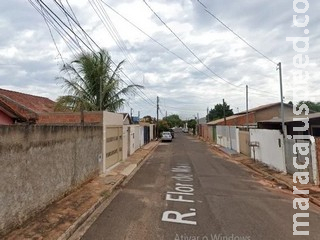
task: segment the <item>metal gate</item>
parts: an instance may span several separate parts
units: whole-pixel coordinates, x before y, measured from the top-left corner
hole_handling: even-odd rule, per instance
[[[107,126],[105,127],[106,135],[105,147],[106,151],[106,168],[110,167],[118,162],[122,160],[122,126]]]

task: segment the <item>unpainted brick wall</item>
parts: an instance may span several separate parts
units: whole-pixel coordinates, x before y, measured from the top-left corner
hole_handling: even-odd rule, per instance
[[[34,214],[62,196],[67,192],[77,187],[98,174],[102,164],[99,160],[99,156],[102,152],[102,126],[70,126],[13,125],[9,126],[0,126],[0,217],[0,235],[4,233],[11,228],[19,225]]]
[[[68,112],[66,113],[56,112],[54,113],[44,113],[38,114],[38,117],[37,124],[77,124],[81,123],[81,116],[80,112]],[[103,113],[101,112],[84,112],[84,123],[102,124],[103,120]]]

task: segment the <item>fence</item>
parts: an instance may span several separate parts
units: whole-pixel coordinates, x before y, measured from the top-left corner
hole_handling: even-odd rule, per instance
[[[21,224],[35,213],[44,208],[50,203],[54,201],[91,178],[97,176],[101,167],[102,139],[102,126],[37,126],[13,125],[11,126],[0,126],[0,167],[1,171],[0,178],[0,235],[9,229]]]
[[[19,225],[52,202],[58,199],[67,192],[75,188],[124,159],[153,138],[153,125],[144,126],[134,125],[123,127],[123,115],[103,111],[103,122],[96,125],[73,126],[69,125],[34,125],[22,125],[0,126],[0,167],[1,171],[0,178],[0,220],[0,235],[12,228]]]

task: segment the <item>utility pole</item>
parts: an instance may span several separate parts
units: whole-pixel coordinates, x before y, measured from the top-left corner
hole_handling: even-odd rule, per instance
[[[166,121],[167,119],[167,110],[166,112]]]
[[[209,122],[209,107],[207,107],[207,111],[206,122]]]
[[[225,102],[223,98],[223,111],[224,121],[224,125],[226,125],[226,120],[225,107]]]
[[[138,111],[138,119],[140,119],[140,111]]]
[[[246,121],[247,129],[249,132],[249,124],[248,109],[248,85],[246,85]]]
[[[131,108],[130,111],[130,116],[132,120],[133,111],[133,108]]]
[[[286,134],[285,132],[284,117],[284,112],[283,95],[282,78],[282,73],[281,62],[279,62],[277,66],[278,66],[280,82],[280,89],[281,105],[281,113],[282,129],[283,135],[285,138]]]
[[[156,131],[157,137],[159,137],[159,98],[157,95],[157,116]]]

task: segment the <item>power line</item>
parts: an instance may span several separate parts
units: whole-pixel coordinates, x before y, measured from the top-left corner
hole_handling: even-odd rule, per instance
[[[71,19],[81,31],[85,36],[87,36],[86,40],[90,39],[89,43],[88,44],[83,41],[74,31],[72,27],[67,26],[67,24],[63,22],[59,16],[54,12],[41,0],[37,0],[36,3],[40,6],[42,10],[46,10],[44,11],[39,11],[39,8],[30,0],[29,1],[34,8],[43,16],[48,19],[48,17],[54,21],[54,23],[50,20],[51,24],[54,26],[55,30],[59,33],[61,33],[60,28],[63,32],[63,34],[59,34],[64,38],[63,35],[66,34],[73,43],[75,45],[81,49],[82,50],[81,46],[80,46],[79,42],[75,41],[69,33],[69,32],[73,34],[75,38],[79,40],[86,48],[94,54],[96,54],[93,49],[91,44],[90,43],[91,40],[97,48],[101,50],[99,46],[88,34],[81,26],[79,22],[74,19],[70,14],[64,7],[64,6],[59,4],[56,0],[54,1],[59,7],[65,15]],[[122,73],[134,84],[132,80],[121,70]],[[144,97],[137,93],[135,93],[139,96],[147,102],[144,98]],[[121,79],[128,87],[130,85]],[[117,66],[113,61],[111,58],[110,61],[116,66]],[[57,23],[58,27],[55,25]]]
[[[213,71],[197,56],[182,40],[164,21],[161,18],[151,7],[145,0],[143,0],[143,1],[150,10],[161,22],[176,38],[180,41],[183,45],[198,61],[208,70],[217,77],[230,85],[231,85],[237,88],[241,87],[241,85],[238,86],[225,79]],[[256,91],[260,91],[261,90],[253,89],[251,87],[251,89]],[[267,58],[268,59],[272,61],[271,59]],[[260,53],[257,49],[256,51],[257,51]],[[265,92],[263,91],[262,91],[260,92]],[[266,94],[271,94],[269,93],[268,93]],[[230,30],[232,31],[231,28]],[[241,38],[240,35],[239,37]]]
[[[127,50],[123,40],[115,27],[112,22],[107,13],[103,7],[100,2],[98,2],[98,6],[95,1],[90,2],[92,1],[88,0],[91,6],[111,36],[126,58],[128,58],[129,62],[132,66],[134,68],[133,64],[130,60],[130,54]],[[150,97],[145,94],[139,87],[138,90],[152,103],[150,104],[155,104],[150,98]],[[132,84],[135,84],[127,75],[120,70]],[[140,70],[136,64],[136,69]]]
[[[208,70],[217,77],[227,83],[236,87],[240,87],[230,82],[223,78],[212,70],[189,48],[175,32],[163,21],[160,17],[150,6],[145,0],[143,0],[143,1],[152,12],[162,23],[176,38],[180,41],[183,45],[198,61]]]
[[[139,27],[133,23],[117,11],[108,4],[102,0],[100,1],[104,4],[115,13],[131,25],[148,37],[153,41],[170,53],[184,62],[199,72],[211,79],[215,80],[217,80],[213,78],[206,73],[202,71],[196,67],[192,64],[188,62],[184,59],[175,53],[158,41],[152,37],[144,31]],[[220,77],[218,78],[228,83],[232,86],[238,88],[240,87],[238,86],[237,86]]]
[[[60,5],[59,4],[56,0],[54,0],[57,5],[67,14],[68,14],[68,15],[72,21],[76,23],[81,30],[97,47],[97,48],[101,50],[101,48],[88,34],[81,26],[78,22],[74,20],[72,16],[70,16],[70,14],[66,11],[64,7]],[[121,68],[120,70],[132,84],[136,85],[122,70]],[[117,65],[111,58],[110,60],[116,67]],[[137,93],[140,97],[144,99],[142,96]],[[124,83],[128,86],[129,86],[125,81]],[[149,99],[149,102],[150,100],[153,105],[152,100]],[[94,54],[96,53],[90,49]],[[141,91],[141,89],[139,88],[137,89]],[[122,78],[121,80],[123,81]],[[143,92],[142,93],[145,95]]]
[[[208,10],[207,6],[206,6],[199,0],[197,0],[199,4],[203,6],[204,10],[215,19],[227,29],[231,32],[247,45],[263,57],[272,63],[276,65],[277,65],[277,63],[264,54],[249,43],[243,38],[229,27],[221,20],[211,12]]]

